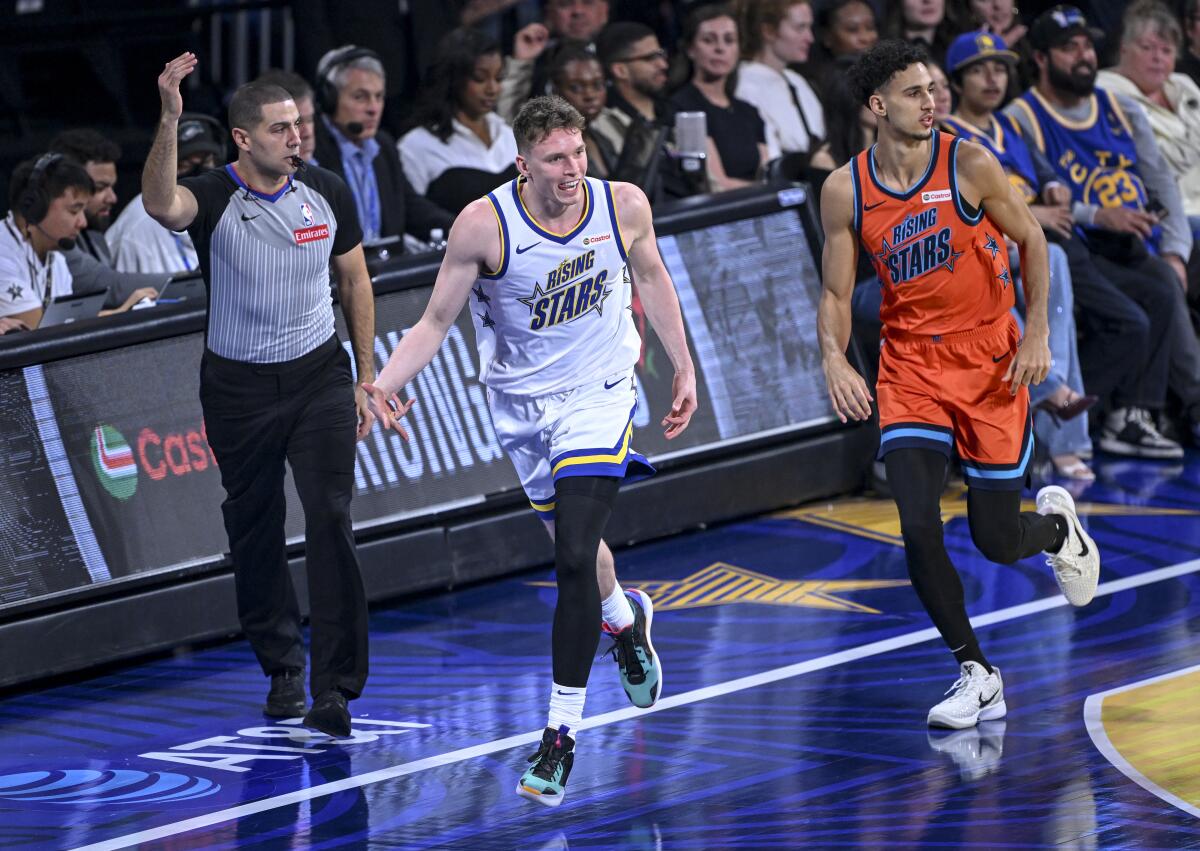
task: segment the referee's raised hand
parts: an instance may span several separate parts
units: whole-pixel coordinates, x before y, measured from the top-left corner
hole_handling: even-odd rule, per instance
[[[186,52],[166,63],[163,70],[158,79],[158,84],[163,116],[178,120],[183,110],[183,103],[180,91],[180,82],[196,68],[198,60],[194,53]]]

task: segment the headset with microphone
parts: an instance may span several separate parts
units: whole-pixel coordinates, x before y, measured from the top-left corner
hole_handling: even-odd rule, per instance
[[[346,45],[329,51],[320,58],[316,71],[317,83],[316,90],[318,105],[323,113],[332,116],[337,109],[338,91],[334,78],[341,68],[358,59],[370,58],[382,63],[380,56],[374,50],[354,45]],[[364,128],[360,122],[349,122],[345,129],[353,136],[359,136]]]
[[[52,200],[48,189],[49,171],[65,158],[61,153],[47,153],[38,158],[16,202],[17,211],[28,226],[36,227],[47,239],[55,239],[41,227],[41,222],[47,217]],[[68,251],[75,247],[76,239],[61,238],[56,240],[58,249]]]

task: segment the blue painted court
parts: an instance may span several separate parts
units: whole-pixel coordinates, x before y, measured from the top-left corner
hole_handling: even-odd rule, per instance
[[[983,645],[1004,674],[1009,717],[958,732],[928,730],[924,714],[956,677],[956,667],[908,587],[894,508],[888,500],[847,497],[618,551],[618,571],[626,587],[644,587],[657,601],[653,637],[665,669],[664,698],[649,712],[630,707],[608,657],[596,659],[565,805],[552,811],[517,797],[512,790],[542,730],[550,681],[549,625],[554,598],[549,569],[374,611],[371,677],[364,697],[352,704],[355,736],[340,741],[259,715],[267,683],[242,641],[0,700],[0,848],[738,849],[899,846],[1129,848],[1200,848],[1200,482],[1200,455],[1192,453],[1183,467],[1098,460],[1099,481],[1076,497],[1104,557],[1099,596],[1086,609],[1071,609],[1059,595],[1050,571],[1036,559],[1005,568],[982,561],[970,543],[962,487],[948,488],[943,504],[947,535]]]

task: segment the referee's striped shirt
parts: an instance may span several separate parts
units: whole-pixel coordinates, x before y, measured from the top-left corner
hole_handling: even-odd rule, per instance
[[[273,363],[299,358],[329,340],[334,333],[329,267],[330,255],[343,255],[361,242],[362,235],[352,196],[346,184],[334,172],[307,165],[274,194],[266,194],[248,186],[237,173],[234,163],[181,182],[197,198],[198,214],[189,229],[208,290],[207,348],[219,356],[242,362]]]

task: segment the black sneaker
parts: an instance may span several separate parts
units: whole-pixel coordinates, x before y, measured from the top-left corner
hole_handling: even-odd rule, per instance
[[[346,697],[339,689],[335,688],[322,693],[314,699],[313,706],[304,717],[302,722],[305,727],[311,728],[335,738],[345,738],[351,736],[351,724]]]
[[[564,726],[557,730],[548,727],[544,730],[539,749],[527,759],[533,764],[523,774],[516,788],[517,794],[547,806],[558,807],[565,797],[565,785],[573,765],[573,748],[576,741],[566,733],[568,727]]]
[[[653,602],[647,593],[636,589],[626,589],[625,595],[629,601],[635,617],[634,624],[619,632],[615,631],[605,623],[601,628],[613,638],[614,644],[609,650],[618,666],[621,684],[631,702],[639,708],[648,708],[655,704],[661,693],[663,677],[661,663],[652,645],[650,636],[653,617]]]
[[[1161,435],[1157,429],[1149,412],[1140,408],[1119,408],[1109,414],[1101,433],[1099,447],[1106,452],[1121,456],[1154,459],[1175,460],[1183,458],[1183,450],[1180,444]]]
[[[290,718],[303,716],[306,708],[306,698],[303,680],[303,670],[288,669],[271,676],[271,685],[263,711],[265,716],[277,718]]]

